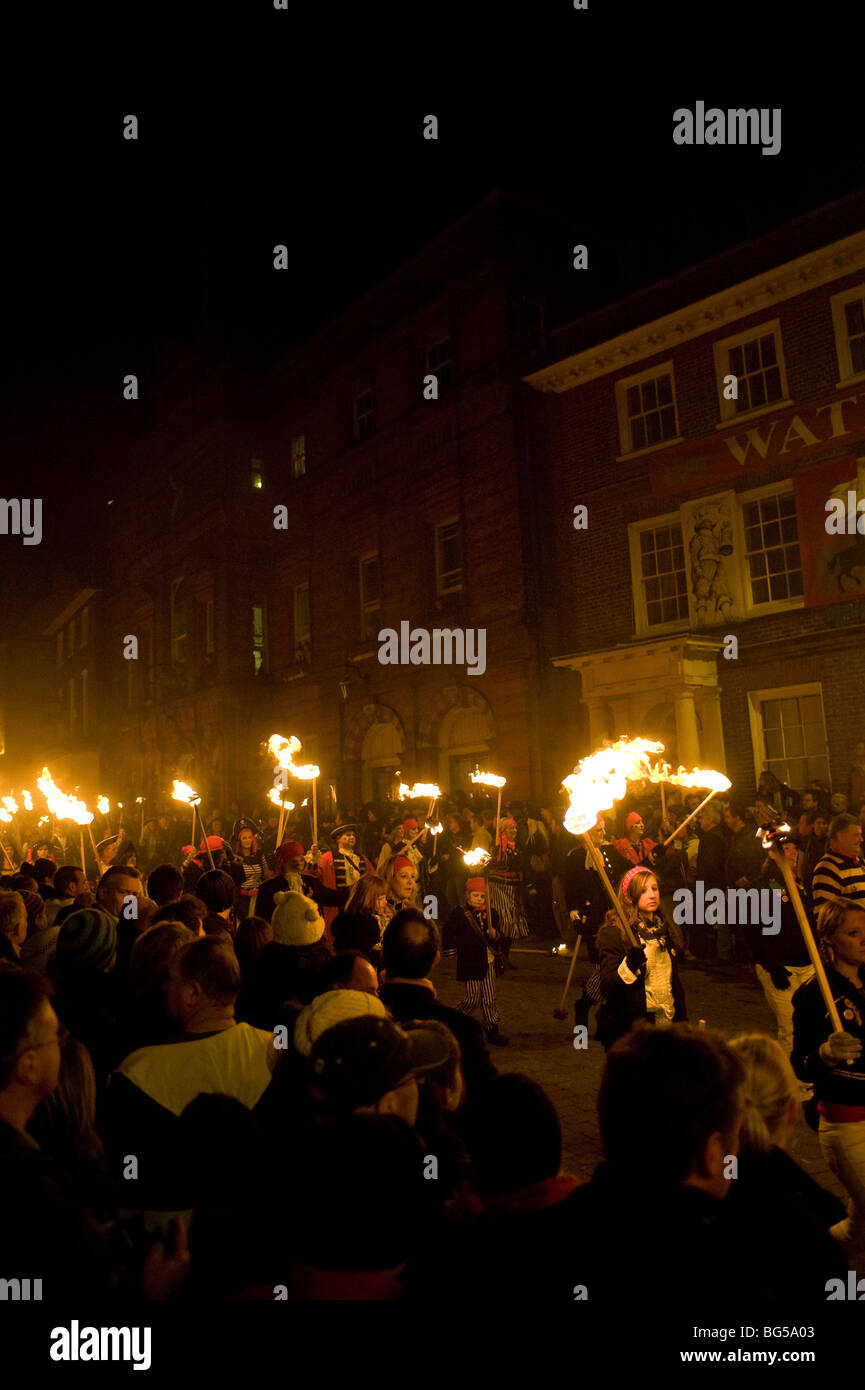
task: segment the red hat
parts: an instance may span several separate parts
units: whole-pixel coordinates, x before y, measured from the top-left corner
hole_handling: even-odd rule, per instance
[[[417,819],[409,817],[403,822],[402,827],[403,834],[407,834],[409,830],[414,830],[418,829],[418,823]]]
[[[643,822],[643,817],[638,813],[634,811],[629,814],[626,819],[626,829],[632,828],[635,824]]]
[[[647,865],[641,864],[626,872],[620,884],[620,895],[625,898],[629,884],[636,874],[642,872],[654,873],[656,872]]]
[[[473,892],[486,894],[486,885],[483,877],[470,877],[466,882],[466,894]]]
[[[208,836],[206,843],[202,841],[199,847],[201,852],[205,852],[208,848],[212,851],[220,851],[224,850],[224,841],[222,837],[218,836]]]
[[[303,845],[299,842],[292,840],[286,840],[279,846],[275,852],[275,857],[279,863],[283,863],[289,859],[305,855],[305,851]]]
[[[414,867],[411,860],[407,856],[401,855],[392,860],[392,872],[395,873],[406,867],[413,869]]]

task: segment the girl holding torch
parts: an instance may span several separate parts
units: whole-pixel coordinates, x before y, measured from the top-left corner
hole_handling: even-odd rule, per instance
[[[660,894],[656,874],[644,865],[629,870],[623,877],[618,890],[619,903],[640,945],[634,946],[628,938],[617,911],[609,911],[597,936],[602,1000],[598,1013],[596,1038],[607,1048],[641,1019],[656,1023],[685,1021],[687,1017],[684,993],[679,976],[674,941],[669,927],[660,911]]]
[[[817,921],[817,938],[832,1006],[828,1008],[818,971],[813,979],[799,987],[793,999],[793,1049],[790,1060],[800,1080],[812,1083],[819,1122],[818,1136],[822,1150],[833,1172],[849,1193],[848,1217],[832,1230],[849,1260],[860,1256],[865,1245],[865,1062],[862,1055],[865,1032],[865,904],[837,897],[821,906]]]

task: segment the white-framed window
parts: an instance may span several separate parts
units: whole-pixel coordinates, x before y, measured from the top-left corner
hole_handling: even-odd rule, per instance
[[[309,586],[308,582],[294,587],[293,596],[295,649],[309,643],[311,634],[310,609],[310,597]]]
[[[86,647],[89,637],[89,609],[86,605],[81,611],[80,615],[79,636],[79,647]]]
[[[438,596],[460,591],[463,585],[462,551],[460,522],[456,517],[437,525],[435,541],[436,553],[436,574],[437,592]]]
[[[865,283],[841,292],[831,297],[830,301],[840,376],[838,387],[854,380],[861,380],[865,375]]]
[[[356,440],[363,440],[369,438],[373,431],[374,396],[372,390],[368,390],[354,397],[354,431]]]
[[[89,730],[89,713],[88,690],[88,672],[86,668],[81,671],[81,732],[86,735]]]
[[[301,434],[291,438],[291,475],[294,480],[306,475],[306,447],[305,434]]]
[[[673,363],[669,362],[618,381],[615,386],[621,450],[621,457],[679,441]]]
[[[768,769],[790,786],[799,789],[806,787],[814,778],[829,783],[829,758],[821,686],[817,683],[748,692],[749,710],[756,779]]]
[[[363,638],[374,638],[377,632],[381,601],[379,557],[377,552],[361,558],[359,563],[361,618],[361,634]]]
[[[439,396],[451,386],[452,352],[451,340],[448,336],[428,346],[425,353],[425,374],[435,374],[437,378]]]
[[[213,654],[215,649],[215,636],[214,603],[214,599],[207,599],[205,603],[205,655],[209,656]]]
[[[743,534],[744,578],[748,609],[759,609],[767,605],[799,607],[803,602],[803,577],[794,494],[791,486],[781,489],[768,487],[740,495],[739,504]]]
[[[252,644],[254,673],[267,672],[268,666],[266,604],[263,599],[259,602],[252,605]]]
[[[189,639],[189,614],[188,601],[182,593],[183,577],[172,581],[170,606],[171,658],[174,665],[183,665],[187,662]]]
[[[789,398],[779,319],[777,319],[713,343],[717,387],[722,426],[734,420],[760,414],[792,404]],[[736,397],[729,400],[729,383],[725,388],[725,377],[736,377]]]
[[[686,629],[690,617],[683,531],[679,513],[629,525],[629,535],[636,627],[638,634]]]

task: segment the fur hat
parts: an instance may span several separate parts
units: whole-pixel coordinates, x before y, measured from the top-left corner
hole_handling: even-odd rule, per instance
[[[282,945],[295,946],[307,946],[318,942],[325,933],[325,923],[315,902],[298,892],[282,892],[276,894],[274,900],[275,905],[272,920],[274,941]]]

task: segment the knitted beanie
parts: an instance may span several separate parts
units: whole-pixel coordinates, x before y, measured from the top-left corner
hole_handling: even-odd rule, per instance
[[[275,895],[272,922],[274,941],[282,945],[297,946],[311,945],[319,941],[325,933],[325,924],[317,905],[313,900],[298,892],[280,892]]]
[[[117,929],[115,919],[101,908],[89,908],[74,912],[63,921],[58,934],[56,951],[58,964],[63,966],[86,967],[95,970],[103,970],[117,950]]]
[[[316,1041],[329,1028],[353,1018],[371,1016],[387,1018],[386,1007],[376,995],[351,989],[337,988],[317,997],[299,1012],[295,1025],[293,1039],[296,1050],[304,1056],[309,1056]]]

